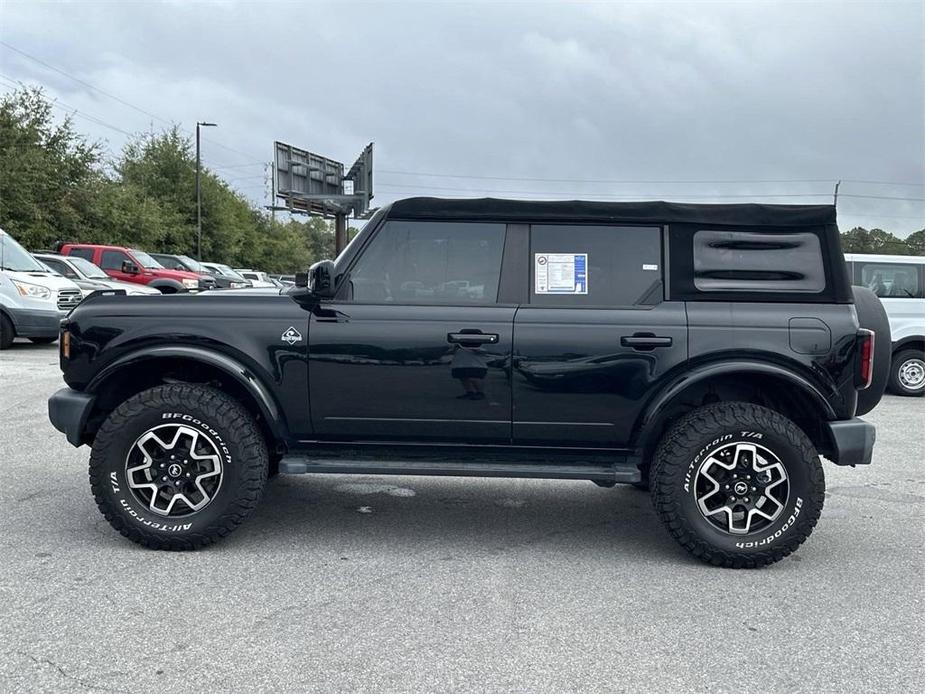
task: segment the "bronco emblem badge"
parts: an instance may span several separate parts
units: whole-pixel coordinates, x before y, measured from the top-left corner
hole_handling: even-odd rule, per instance
[[[302,336],[295,328],[291,326],[281,334],[281,339],[291,345],[302,340]]]

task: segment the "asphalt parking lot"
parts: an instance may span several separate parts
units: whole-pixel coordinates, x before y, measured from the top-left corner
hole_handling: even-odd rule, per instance
[[[0,690],[5,691],[478,691],[915,691],[923,681],[925,530],[925,400],[887,396],[869,418],[879,426],[874,465],[853,470],[827,465],[827,504],[815,533],[797,554],[765,570],[735,571],[710,568],[691,559],[661,528],[645,494],[631,488],[601,489],[588,482],[349,476],[281,477],[270,483],[260,510],[219,546],[193,553],[152,552],[135,546],[109,528],[90,497],[86,471],[88,448],[74,449],[47,423],[46,398],[61,385],[56,347],[19,343],[0,355]]]

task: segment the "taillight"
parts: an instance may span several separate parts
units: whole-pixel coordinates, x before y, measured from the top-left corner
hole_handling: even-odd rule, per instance
[[[866,329],[860,329],[858,332],[858,368],[856,376],[856,385],[857,389],[862,390],[867,388],[872,384],[873,374],[875,339],[875,335],[874,331]]]
[[[69,359],[70,356],[71,338],[70,332],[66,328],[62,330],[60,337],[60,343],[61,355],[63,359]]]

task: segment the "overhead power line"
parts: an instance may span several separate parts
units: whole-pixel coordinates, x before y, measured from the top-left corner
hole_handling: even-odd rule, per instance
[[[380,169],[376,173],[421,177],[527,182],[572,183],[629,184],[670,184],[674,185],[774,183],[834,183],[837,178],[775,179],[616,179],[592,178],[556,178],[477,175]],[[846,183],[917,186],[925,187],[925,182],[906,182],[851,179],[841,179]]]
[[[26,58],[74,81],[144,115],[168,125],[173,125],[177,122],[165,118],[140,107],[110,92],[96,86],[64,70],[46,62],[0,39],[0,45]],[[239,150],[212,139],[204,137],[201,139],[226,150],[251,159],[257,159],[256,155]],[[183,129],[188,133],[192,134],[191,130]]]

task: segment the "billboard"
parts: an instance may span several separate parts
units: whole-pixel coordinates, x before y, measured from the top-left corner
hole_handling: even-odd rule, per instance
[[[346,191],[357,198],[353,205],[353,212],[356,217],[362,217],[369,209],[369,203],[373,196],[373,143],[369,143],[364,149],[349,170],[344,181],[353,188]]]
[[[276,141],[274,145],[274,172],[277,197],[283,200],[287,208],[296,211],[329,216],[342,212],[344,188],[344,165],[327,157]]]

